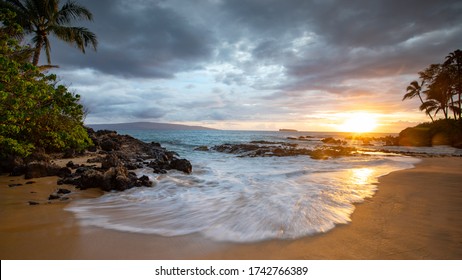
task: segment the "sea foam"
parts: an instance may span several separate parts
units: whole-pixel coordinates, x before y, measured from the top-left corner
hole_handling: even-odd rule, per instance
[[[248,242],[270,239],[292,239],[328,231],[338,224],[348,223],[357,203],[374,194],[378,177],[400,169],[411,168],[418,160],[410,157],[377,155],[368,155],[325,160],[313,160],[306,156],[286,157],[242,158],[233,155],[214,152],[203,152],[193,151],[194,145],[187,143],[188,148],[176,146],[193,164],[194,172],[190,175],[174,171],[163,175],[153,174],[145,170],[138,170],[139,175],[148,175],[156,184],[151,188],[134,188],[123,192],[109,193],[97,198],[76,201],[70,204],[67,210],[74,212],[83,224],[124,231],[171,236],[191,234],[200,234],[206,238],[219,241]]]

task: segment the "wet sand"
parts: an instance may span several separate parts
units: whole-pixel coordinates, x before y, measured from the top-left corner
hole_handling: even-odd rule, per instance
[[[424,158],[415,168],[394,172],[379,179],[379,187],[377,193],[363,203],[357,205],[350,224],[340,225],[326,233],[293,240],[276,240],[244,244],[224,242],[214,242],[195,235],[176,237],[164,237],[152,235],[121,232],[82,225],[76,219],[72,213],[64,210],[69,201],[102,195],[100,191],[95,190],[79,191],[70,186],[57,186],[55,177],[25,180],[20,177],[0,176],[0,259],[7,259],[418,259],[462,259],[462,158]],[[47,197],[59,187],[67,188],[73,191],[65,201],[55,200],[49,201]],[[30,200],[41,204],[29,205]],[[7,186],[18,183],[23,185],[12,187]],[[33,180],[33,184],[24,184]]]

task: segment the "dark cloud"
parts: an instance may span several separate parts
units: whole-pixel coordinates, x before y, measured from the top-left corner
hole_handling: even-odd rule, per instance
[[[172,0],[98,0],[78,0],[94,13],[95,21],[85,25],[97,34],[100,43],[96,54],[90,50],[83,55],[59,42],[53,41],[52,61],[61,66],[62,72],[85,98],[95,118],[117,111],[131,118],[159,119],[182,121],[273,119],[284,114],[302,113],[300,106],[313,110],[322,106],[338,107],[334,102],[350,102],[353,98],[378,99],[396,110],[392,100],[399,102],[408,79],[430,64],[441,62],[449,52],[462,47],[462,2],[457,0],[437,1],[421,0],[399,1],[373,0],[369,1],[315,0],[214,0],[194,1]],[[161,90],[149,89],[156,83],[166,83]],[[87,68],[85,75],[78,73]]]
[[[459,1],[365,1],[356,0],[345,3],[326,1],[315,7],[314,12],[310,14],[315,32],[324,36],[330,44],[351,47],[366,47],[370,48],[388,46],[393,46],[419,35],[437,30],[445,29],[461,22],[461,5]]]
[[[244,30],[242,36],[252,36],[252,41],[258,43],[253,50],[253,58],[258,61],[268,61],[282,65],[287,69],[287,75],[296,79],[285,86],[291,89],[305,89],[322,84],[326,86],[347,79],[362,77],[376,77],[401,73],[415,73],[430,63],[438,62],[449,52],[460,47],[462,43],[462,5],[460,1],[348,1],[299,1],[295,0],[281,1],[226,1],[225,7],[236,20],[239,29]],[[307,34],[314,38],[301,44],[296,52],[291,43]],[[231,74],[226,81],[242,82],[238,74]]]
[[[242,70],[237,73],[230,73],[218,80],[228,84],[245,82],[244,76],[255,69],[249,65],[270,63],[281,65],[288,69],[288,75],[298,77],[320,72],[324,73],[339,66],[346,72],[362,76],[365,71],[356,71],[355,67],[380,74],[389,69],[393,71],[401,66],[403,60],[409,61],[424,54],[432,58],[437,48],[440,56],[459,47],[453,44],[461,44],[462,28],[440,40],[439,47],[432,45],[438,42],[427,40],[416,46],[416,56],[404,45],[407,41],[439,31],[444,32],[459,25],[462,21],[462,4],[458,1],[347,1],[319,1],[291,0],[204,1],[200,4],[182,1],[161,1],[81,0],[80,2],[94,13],[95,21],[86,25],[98,35],[100,43],[97,54],[89,51],[86,58],[65,48],[58,48],[53,59],[60,65],[75,65],[79,67],[91,67],[103,72],[121,76],[151,78],[173,78],[176,73],[200,68],[211,62],[228,62]],[[245,65],[236,60],[235,54],[240,51],[248,52],[251,56]],[[298,50],[294,50],[293,42],[310,33],[313,40],[299,43]],[[343,75],[334,71],[330,75]],[[408,71],[416,67],[407,67]]]
[[[258,32],[263,38],[279,38],[288,34],[295,36],[309,30],[323,37],[328,43],[336,46],[340,45],[350,47],[380,47],[397,44],[418,35],[460,24],[462,5],[459,1],[435,1],[427,0],[391,1],[381,0],[369,1],[355,0],[346,2],[341,0],[329,0],[325,1],[313,0],[288,0],[284,1],[272,0],[263,1],[259,0],[252,0],[248,1],[224,1],[223,8],[228,11],[234,20],[233,23],[245,26],[244,30],[254,34]]]
[[[91,67],[105,73],[130,77],[155,78],[172,78],[176,73],[197,68],[211,53],[213,38],[205,26],[198,26],[188,21],[184,15],[180,15],[170,8],[163,7],[156,1],[136,1],[102,0],[97,1],[81,0],[80,3],[90,9],[94,15],[94,22],[85,24],[97,35],[99,43],[97,54],[89,50],[84,58],[77,52],[71,52],[65,48],[58,48],[53,60],[63,66],[74,65],[80,67]]]

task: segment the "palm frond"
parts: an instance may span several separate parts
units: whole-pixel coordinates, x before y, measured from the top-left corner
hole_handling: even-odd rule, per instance
[[[403,99],[403,101],[407,99],[413,99],[411,98],[415,97],[415,93],[414,92],[410,92],[408,91],[403,97],[402,101]]]
[[[53,68],[59,68],[59,66],[57,65],[53,65],[47,64],[49,65],[42,65],[38,66],[39,70],[42,72],[47,71]]]
[[[34,51],[30,48],[25,48],[18,51],[14,52],[13,51],[12,57],[14,60],[23,62],[30,61]]]
[[[24,30],[26,32],[30,32],[32,29],[31,21],[29,20],[30,16],[27,9],[21,2],[22,1],[12,0],[3,0],[5,1],[0,1],[0,8],[3,8],[13,12],[16,14],[15,21],[15,23],[19,24]]]
[[[420,105],[419,110],[422,111],[426,111],[427,113],[431,112],[435,110],[439,107],[439,103],[437,101],[433,100],[427,100]]]
[[[52,31],[57,37],[66,42],[77,47],[85,54],[85,49],[88,45],[92,46],[95,51],[98,43],[98,42],[94,33],[83,27],[73,27],[55,26]]]
[[[404,95],[402,100],[409,99],[411,99],[420,94],[421,87],[416,80],[410,83],[410,84],[406,89],[407,93]]]
[[[421,90],[420,89],[421,87],[416,80],[413,81],[409,84],[415,89]]]
[[[407,93],[403,96],[402,101],[403,101],[407,99],[411,99],[413,97],[408,93]]]
[[[7,5],[11,7],[15,7],[17,9],[25,11],[26,9],[22,3],[20,2],[22,1],[14,0],[3,0],[5,1],[1,1],[2,6],[5,5]]]
[[[44,1],[36,0],[26,0],[25,6],[27,11],[30,16],[30,20],[36,21],[43,17],[44,17]]]
[[[92,21],[93,20],[93,16],[91,12],[86,8],[80,5],[79,5],[72,1],[69,1],[58,11],[56,22],[59,24],[67,24],[69,23],[73,20],[80,20],[80,19]]]
[[[86,47],[91,46],[95,51],[98,43],[95,34],[84,27],[72,27],[68,25],[74,20],[92,20],[94,15],[86,8],[78,4],[72,0],[68,0],[60,9],[60,0],[0,0],[0,8],[5,7],[17,14],[15,21],[24,29],[25,34],[30,33],[35,36],[31,39],[35,44],[33,62],[35,66],[38,62],[41,50],[45,48],[48,63],[51,64],[50,59],[51,47],[48,35],[52,33],[62,40],[75,46],[85,53]]]

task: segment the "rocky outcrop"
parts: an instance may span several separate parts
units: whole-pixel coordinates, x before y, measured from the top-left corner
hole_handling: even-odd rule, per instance
[[[100,158],[103,168],[116,167],[114,166],[122,165],[130,170],[146,167],[151,167],[157,173],[164,173],[168,170],[175,169],[189,174],[192,172],[192,168],[184,168],[184,166],[178,164],[178,154],[167,150],[158,143],[152,142],[148,144],[128,135],[119,135],[113,131],[100,131],[94,132],[90,130],[89,131],[90,136],[98,149],[100,149],[102,154],[110,155],[103,160]],[[188,160],[182,159],[184,161]]]
[[[357,151],[356,148],[352,147],[340,146],[323,146],[318,148],[311,151],[310,156],[311,158],[315,159],[319,159],[323,160],[331,158],[335,158],[355,155]]]
[[[325,143],[323,144],[336,145],[346,145],[347,143],[347,142],[343,140],[335,139],[332,137],[328,137],[321,140],[321,142]]]
[[[170,163],[169,168],[172,169],[178,170],[183,172],[189,174],[192,172],[192,166],[190,162],[188,160],[184,159],[180,159],[174,158]]]
[[[0,173],[11,173],[15,170],[13,169],[16,168],[20,166],[23,166],[24,162],[22,158],[15,156],[10,155],[5,158],[6,159],[0,160]],[[23,172],[18,172],[20,173],[22,173]],[[16,171],[17,174],[18,171]]]
[[[309,156],[314,159],[327,159],[333,157],[350,156],[356,154],[356,149],[351,147],[337,146],[325,146],[319,147],[313,150],[304,148],[298,148],[288,145],[268,145],[246,144],[224,144],[222,145],[212,147],[211,150],[226,153],[235,154],[241,157],[271,157],[304,156],[302,155]]]
[[[430,132],[428,128],[407,128],[399,133],[399,145],[402,146],[430,146],[432,145],[431,140],[431,136]]]
[[[123,191],[130,188],[144,186],[149,187],[153,185],[148,176],[143,176],[139,177],[134,173],[129,171],[140,168],[151,168],[154,173],[165,173],[169,170],[177,170],[189,174],[192,172],[192,165],[188,160],[179,158],[177,153],[167,150],[157,143],[146,143],[127,135],[119,135],[113,131],[95,131],[88,129],[89,135],[95,145],[89,149],[95,152],[99,156],[92,158],[91,163],[99,163],[102,165],[78,165],[69,160],[65,167],[61,167],[49,161],[32,161],[25,163],[21,162],[12,171],[12,175],[25,175],[26,179],[48,176],[59,176],[58,184],[70,184],[82,189],[95,188],[99,188],[105,191]]]
[[[60,183],[72,184],[82,189],[93,188],[99,188],[106,191],[116,190],[121,191],[134,187],[139,187],[143,186],[150,187],[154,183],[146,176],[137,177],[136,174],[129,171],[140,168],[151,168],[154,173],[165,173],[169,170],[177,170],[189,174],[192,172],[192,165],[188,160],[178,158],[178,154],[167,150],[157,143],[146,143],[127,135],[119,135],[113,131],[105,131],[91,132],[90,130],[90,135],[101,155],[90,162],[94,163],[97,162],[101,163],[101,167],[78,167],[74,173],[67,177],[62,179]]]
[[[446,119],[441,119],[430,123],[423,123],[416,126],[407,128],[399,133],[399,146],[431,146],[446,145],[458,148],[462,148],[462,120]]]
[[[315,137],[311,136],[302,136],[296,137],[290,136],[292,137],[287,137],[288,140],[292,140],[305,141],[319,141],[319,139]]]
[[[103,159],[102,166],[98,168],[94,167],[80,167],[72,174],[58,181],[58,184],[71,184],[81,189],[99,188],[105,191],[123,191],[135,187],[143,187],[141,186],[149,187],[153,185],[153,182],[149,180],[149,177],[145,176],[137,177],[136,174],[131,172],[124,166],[122,161],[114,154],[110,154]]]
[[[100,146],[103,151],[111,151],[118,150],[120,149],[120,145],[116,142],[110,139],[105,139],[107,140],[102,141],[100,145]]]
[[[25,173],[25,179],[37,178],[42,177],[53,176],[64,177],[70,174],[71,172],[70,168],[65,167],[61,167],[55,164],[47,162],[39,161],[41,162],[31,162],[25,165],[24,171]]]

